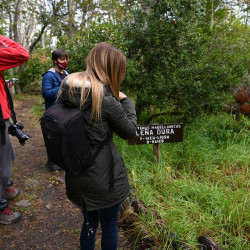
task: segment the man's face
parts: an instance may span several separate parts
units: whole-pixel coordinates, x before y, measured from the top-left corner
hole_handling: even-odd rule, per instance
[[[54,63],[57,64],[59,63],[60,64],[67,60],[65,56],[62,56],[60,57],[56,60],[54,60]]]

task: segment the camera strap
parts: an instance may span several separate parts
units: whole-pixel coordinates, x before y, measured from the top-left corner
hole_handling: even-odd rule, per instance
[[[13,101],[11,96],[7,85],[5,81],[5,87],[9,103],[10,104],[11,116],[14,124],[17,123],[16,116],[15,111],[14,113],[14,108]]]
[[[14,124],[17,122],[16,117],[14,110],[14,108],[13,101],[11,96],[7,85],[4,79],[5,78],[3,78],[5,85],[5,89],[7,94],[8,100],[10,106],[11,114],[12,119]],[[6,126],[4,121],[2,109],[0,104],[0,126],[1,140],[1,144],[5,144],[6,140],[5,135],[5,126]]]
[[[1,144],[5,144],[6,143],[5,132],[6,125],[5,124],[2,111],[1,104],[0,107],[0,126],[1,140]]]

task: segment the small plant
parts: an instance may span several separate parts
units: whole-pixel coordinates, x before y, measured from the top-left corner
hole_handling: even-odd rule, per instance
[[[25,198],[29,200],[30,201],[34,202],[38,197],[37,195],[33,194],[31,194],[25,193]]]
[[[50,176],[49,179],[50,182],[55,182],[56,180],[56,176]]]

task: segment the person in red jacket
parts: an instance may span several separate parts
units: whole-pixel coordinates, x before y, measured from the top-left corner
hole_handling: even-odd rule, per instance
[[[29,53],[18,43],[0,34],[0,224],[11,224],[15,222],[20,220],[21,216],[20,212],[11,212],[8,208],[8,199],[13,199],[19,194],[19,190],[10,187],[12,184],[10,180],[12,166],[15,154],[8,134],[9,120],[14,112],[12,99],[8,89],[12,84],[8,85],[4,79],[2,72],[4,70],[15,67],[22,64],[27,61],[30,57]]]

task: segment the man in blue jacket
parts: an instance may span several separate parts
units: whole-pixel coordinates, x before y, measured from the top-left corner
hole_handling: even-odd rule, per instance
[[[66,69],[68,65],[67,61],[68,57],[68,55],[66,51],[62,49],[55,49],[52,53],[52,58],[54,66],[54,67],[50,69],[43,74],[42,89],[42,93],[43,97],[45,100],[45,108],[47,109],[55,104],[57,96],[57,95],[61,82],[69,73]]]
[[[52,53],[52,62],[53,60],[54,67],[50,69],[43,74],[42,89],[42,95],[45,101],[45,109],[47,109],[54,105],[56,103],[57,95],[60,85],[62,81],[69,73],[66,69],[68,65],[67,58],[68,60],[68,55],[66,51],[62,49],[58,48],[60,49],[55,49]],[[56,170],[63,170],[58,166],[52,162],[48,159],[46,166],[49,170],[53,171]]]

